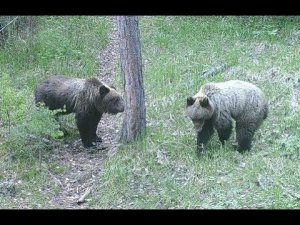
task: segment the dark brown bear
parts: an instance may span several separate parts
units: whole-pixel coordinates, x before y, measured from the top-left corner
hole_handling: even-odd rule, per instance
[[[66,114],[75,113],[76,121],[84,147],[90,147],[95,146],[95,141],[101,141],[101,138],[96,135],[97,126],[101,118],[103,113],[117,114],[124,111],[125,103],[120,94],[118,94],[114,88],[110,87],[96,78],[84,79],[75,78],[57,75],[58,76],[53,76],[39,84],[35,91],[35,104],[44,103],[50,110],[61,109],[65,109],[65,112],[58,114]]]

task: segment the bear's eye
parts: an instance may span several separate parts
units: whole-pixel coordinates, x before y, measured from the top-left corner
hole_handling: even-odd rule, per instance
[[[115,98],[112,100],[113,104],[118,104],[119,100],[119,98]]]

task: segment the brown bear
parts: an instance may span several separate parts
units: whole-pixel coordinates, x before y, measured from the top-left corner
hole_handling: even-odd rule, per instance
[[[251,144],[254,134],[268,114],[268,102],[263,92],[256,86],[248,82],[237,80],[231,80],[226,82],[214,83],[208,83],[203,85],[198,93],[192,97],[187,97],[186,113],[187,117],[191,119],[197,134],[197,153],[201,153],[203,151],[203,147],[208,141],[214,132],[214,128],[217,130],[218,136],[222,144],[230,137],[232,130],[232,117],[236,122],[236,137],[238,144],[237,151],[242,152],[251,148]]]
[[[35,90],[35,104],[44,103],[50,110],[61,109],[66,110],[57,114],[66,114],[75,113],[76,121],[84,147],[89,147],[96,146],[94,142],[99,141],[101,142],[101,138],[96,135],[97,126],[101,118],[103,113],[117,114],[124,111],[125,103],[122,97],[114,88],[110,87],[96,78],[84,79],[74,78],[66,76],[56,75],[57,76],[52,76],[48,79],[40,83]]]

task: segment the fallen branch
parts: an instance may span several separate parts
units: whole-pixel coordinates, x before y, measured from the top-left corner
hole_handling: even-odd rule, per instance
[[[82,196],[78,199],[77,204],[81,204],[84,203],[86,198],[90,193],[92,189],[92,187],[91,187],[87,188],[87,189]]]
[[[6,24],[5,26],[0,29],[0,33],[1,32],[9,25],[13,22],[19,17],[17,15],[16,17]]]
[[[45,138],[40,138],[35,136],[31,134],[30,133],[29,138],[36,140],[41,140],[47,144],[51,144],[52,142],[49,140]]]
[[[223,72],[229,68],[229,65],[227,64],[222,64],[219,66],[215,66],[208,69],[202,72],[201,76],[206,78],[217,74]]]

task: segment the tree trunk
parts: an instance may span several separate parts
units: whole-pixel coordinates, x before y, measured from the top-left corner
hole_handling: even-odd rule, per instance
[[[145,135],[146,129],[146,115],[145,100],[143,84],[142,63],[140,39],[138,20],[138,16],[117,16],[117,24],[119,36],[120,45],[120,49],[121,71],[123,77],[126,102],[125,113],[122,127],[121,136],[121,141],[127,142],[131,142]]]

